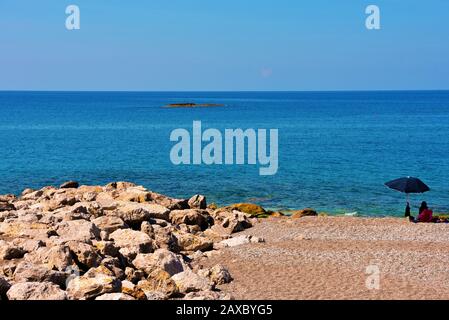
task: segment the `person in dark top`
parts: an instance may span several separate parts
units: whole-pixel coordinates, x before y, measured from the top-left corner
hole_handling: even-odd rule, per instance
[[[426,201],[423,201],[421,204],[420,208],[419,209],[419,214],[421,214],[424,210],[428,209],[428,207]]]
[[[411,214],[411,211],[409,202],[408,201],[405,209],[405,217],[406,217],[410,218]]]

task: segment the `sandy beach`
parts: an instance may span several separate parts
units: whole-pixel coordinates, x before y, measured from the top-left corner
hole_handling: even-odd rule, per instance
[[[178,199],[163,195],[129,182],[113,182],[106,185],[86,186],[74,181],[68,181],[59,187],[47,186],[38,190],[26,189],[18,196],[11,194],[0,196],[0,298],[11,300],[156,300],[179,299],[191,300],[270,299],[449,299],[449,223],[413,223],[404,218],[375,218],[320,215],[312,209],[299,210],[290,215],[268,211],[255,204],[241,203],[218,208],[213,204],[207,205],[206,197],[198,194],[188,199]]]
[[[449,299],[449,274],[447,270],[449,263],[449,224],[416,224],[400,218],[323,217],[306,217],[294,219],[284,217],[265,219],[242,233],[265,238],[266,243],[248,244],[224,249],[209,258],[203,258],[199,263],[206,267],[220,262],[228,268],[234,279],[230,284],[220,285],[220,289],[231,294],[237,299]],[[367,276],[366,268],[371,265],[378,266],[380,273],[379,289],[368,289],[366,285]]]

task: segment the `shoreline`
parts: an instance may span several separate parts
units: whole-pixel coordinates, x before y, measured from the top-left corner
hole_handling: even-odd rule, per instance
[[[205,196],[195,195],[188,199],[174,199],[128,182],[115,182],[102,186],[79,186],[77,182],[69,181],[58,188],[49,186],[37,190],[25,189],[20,196],[0,195],[0,298],[10,300],[48,299],[53,300],[122,300],[213,299],[421,299],[423,295],[433,299],[449,299],[449,274],[445,271],[449,261],[449,225],[442,223],[410,223],[408,219],[396,217],[360,217],[323,215],[309,208],[295,211],[291,216],[269,211],[255,204],[241,203],[220,207],[208,203]],[[366,286],[370,268],[379,271],[379,287],[374,289]]]

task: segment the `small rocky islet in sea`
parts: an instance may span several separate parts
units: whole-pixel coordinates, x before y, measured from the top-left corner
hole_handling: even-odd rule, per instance
[[[188,102],[189,103],[175,103],[166,105],[165,108],[195,108],[214,107],[223,107],[224,105],[225,104],[210,103],[206,103],[200,104]]]
[[[243,244],[265,242],[262,238],[246,235],[233,235],[251,227],[261,218],[272,216],[282,216],[281,212],[270,212],[255,204],[242,203],[219,208],[215,205],[207,205],[205,196],[196,195],[188,199],[177,199],[156,193],[129,182],[115,182],[102,186],[79,186],[77,182],[71,181],[58,187],[48,186],[38,190],[25,189],[19,197],[11,194],[0,196],[0,298],[12,300],[61,300],[65,299],[80,300],[90,299],[107,300],[200,299],[231,299],[231,296],[218,290],[217,286],[232,281],[232,277],[226,267],[219,264],[207,269],[194,263],[197,259],[206,258],[225,248]],[[312,211],[297,212],[296,217],[317,214]]]

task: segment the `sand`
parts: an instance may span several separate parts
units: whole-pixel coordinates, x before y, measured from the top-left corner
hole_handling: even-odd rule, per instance
[[[208,258],[202,258],[197,264],[207,267],[219,263],[227,266],[234,279],[230,284],[220,285],[220,289],[231,294],[237,299],[449,299],[449,224],[414,224],[405,219],[397,218],[325,217],[305,217],[300,219],[282,218],[271,218],[262,220],[252,228],[241,233],[265,238],[266,243],[247,244],[222,250]],[[367,273],[367,268],[373,271],[379,270],[378,289],[374,275]]]

